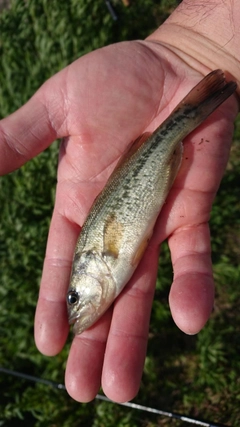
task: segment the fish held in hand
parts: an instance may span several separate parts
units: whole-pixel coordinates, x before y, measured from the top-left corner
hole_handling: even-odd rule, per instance
[[[197,84],[174,110],[171,114],[150,136],[145,134],[134,143],[120,161],[107,182],[105,187],[94,202],[81,231],[76,247],[73,262],[70,284],[67,294],[67,302],[69,323],[74,324],[73,329],[75,334],[79,334],[96,322],[109,307],[120,293],[131,277],[142,257],[151,237],[155,223],[179,169],[182,157],[182,140],[208,117],[218,106],[234,93],[237,86],[235,82],[226,83],[224,73],[220,70],[215,70]]]

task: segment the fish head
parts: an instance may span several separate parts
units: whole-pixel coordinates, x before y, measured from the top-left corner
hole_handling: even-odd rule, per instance
[[[111,304],[114,300],[116,295],[116,287],[109,268],[101,255],[91,251],[89,251],[84,253],[75,255],[74,259],[71,279],[69,288],[67,294],[67,304],[69,324],[73,324],[73,332],[76,334],[80,334],[98,320]]]

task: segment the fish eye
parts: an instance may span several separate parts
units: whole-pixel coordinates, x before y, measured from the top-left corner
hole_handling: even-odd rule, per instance
[[[73,305],[77,304],[79,300],[79,296],[77,292],[75,291],[69,291],[67,295],[67,301],[69,305]]]

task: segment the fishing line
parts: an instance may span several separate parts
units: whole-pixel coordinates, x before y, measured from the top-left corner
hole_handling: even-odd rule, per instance
[[[205,427],[230,427],[225,425],[221,424],[212,423],[212,422],[203,421],[190,417],[176,413],[152,408],[131,402],[119,403],[114,402],[105,396],[103,395],[97,394],[96,399],[119,405],[126,407],[159,415],[166,417],[180,420],[191,424],[196,426]],[[49,380],[44,379],[23,373],[16,371],[0,367],[0,372],[13,376],[15,376],[32,382],[39,383],[56,388],[62,390],[67,390],[64,384],[59,383]]]
[[[118,18],[118,17],[110,1],[106,0],[105,2],[109,12],[112,18],[112,19],[116,21]]]

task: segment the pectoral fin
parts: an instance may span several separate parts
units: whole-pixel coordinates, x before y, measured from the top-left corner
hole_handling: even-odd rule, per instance
[[[104,228],[103,239],[103,255],[108,256],[110,256],[116,259],[118,257],[121,246],[123,233],[123,225],[119,222],[117,220],[115,214],[110,214],[106,220]]]

